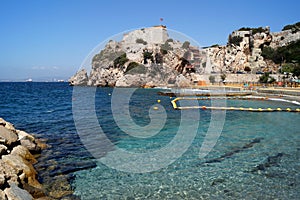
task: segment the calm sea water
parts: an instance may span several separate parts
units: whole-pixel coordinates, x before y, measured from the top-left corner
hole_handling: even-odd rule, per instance
[[[131,152],[142,153],[158,150],[166,146],[174,139],[180,128],[188,133],[192,130],[192,124],[198,123],[195,137],[186,152],[171,164],[155,171],[144,173],[134,173],[115,170],[94,159],[89,150],[89,146],[84,146],[77,132],[74,122],[72,110],[72,103],[80,100],[72,95],[73,88],[66,83],[33,83],[0,83],[0,116],[14,124],[18,128],[34,134],[40,138],[44,138],[51,147],[43,152],[36,167],[39,171],[41,181],[46,182],[61,175],[68,175],[70,183],[74,189],[74,193],[82,199],[275,199],[299,199],[300,193],[300,114],[285,112],[249,112],[227,111],[224,125],[220,136],[211,152],[203,159],[199,159],[199,152],[210,125],[213,114],[208,110],[200,112],[200,121],[193,117],[193,111],[186,111],[190,114],[189,123],[180,124],[183,113],[171,107],[170,98],[156,95],[158,90],[150,89],[140,89],[135,91],[132,96],[129,105],[130,116],[134,123],[140,126],[145,126],[151,122],[149,112],[159,98],[166,112],[166,120],[162,129],[154,137],[136,138],[129,135],[116,124],[110,104],[113,92],[111,88],[97,88],[95,95],[95,110],[98,121],[103,131],[114,146]],[[228,106],[261,108],[298,108],[299,106],[287,102],[239,100],[226,100]],[[200,105],[210,106],[212,101],[200,101]],[[91,90],[91,88],[80,88],[84,91]],[[92,139],[86,143],[95,144]],[[85,124],[93,129],[92,124]],[[116,150],[111,148],[112,153]]]

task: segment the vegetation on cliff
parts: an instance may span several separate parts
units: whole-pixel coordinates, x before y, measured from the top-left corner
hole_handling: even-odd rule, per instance
[[[282,73],[285,72],[293,73],[294,75],[299,76],[300,74],[300,40],[297,41],[293,42],[292,42],[286,46],[279,47],[275,49],[267,46],[264,47],[262,51],[262,55],[265,59],[272,60],[273,62],[282,66],[281,71]]]
[[[252,33],[253,35],[257,33],[260,33],[265,31],[265,28],[261,27],[255,28],[245,27],[240,28],[238,31],[252,31]]]
[[[283,31],[288,30],[292,30],[292,33],[296,33],[296,32],[300,31],[300,22],[297,22],[297,23],[290,25],[283,26],[285,27],[281,30]]]

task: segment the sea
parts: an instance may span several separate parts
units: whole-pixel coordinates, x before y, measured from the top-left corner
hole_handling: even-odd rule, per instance
[[[40,180],[48,192],[55,196],[55,191],[62,191],[61,198],[92,200],[101,199],[300,199],[300,112],[271,111],[265,112],[248,112],[246,108],[295,109],[300,108],[300,103],[273,99],[200,99],[180,100],[176,103],[183,108],[192,106],[200,108],[178,110],[174,109],[171,102],[175,97],[158,95],[164,89],[124,89],[81,87],[72,87],[65,83],[19,82],[1,82],[0,87],[0,117],[14,124],[16,128],[26,131],[48,144],[48,148],[43,150],[36,165]],[[239,110],[215,110],[205,109],[211,106],[243,108]]]

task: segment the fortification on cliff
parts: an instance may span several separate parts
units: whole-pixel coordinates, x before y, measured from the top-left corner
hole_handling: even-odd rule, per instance
[[[208,47],[200,48],[188,40],[184,41],[180,41],[170,37],[166,26],[156,26],[132,31],[123,35],[122,41],[110,40],[102,50],[94,56],[91,62],[91,70],[89,76],[84,69],[80,71],[69,80],[71,85],[77,85],[121,87],[145,86],[149,87],[162,86],[187,87],[199,82],[204,81],[209,82],[211,74],[215,76],[217,81],[222,81],[216,74],[226,74],[228,81],[247,81],[257,82],[259,78],[259,74],[267,72],[273,74],[278,73],[282,65],[269,59],[265,59],[263,51],[265,47],[275,49],[288,45],[300,39],[300,30],[299,32],[296,25],[277,33],[270,33],[270,27],[248,28],[244,27],[232,32],[228,37],[228,41],[226,45],[215,45]],[[238,80],[233,74],[243,74],[248,75]]]

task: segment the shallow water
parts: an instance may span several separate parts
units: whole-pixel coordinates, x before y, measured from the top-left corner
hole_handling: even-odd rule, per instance
[[[213,114],[208,110],[187,111],[188,120],[181,124],[181,119],[184,114],[172,108],[169,97],[157,96],[157,90],[151,89],[139,89],[133,95],[129,103],[130,116],[137,125],[144,126],[150,123],[149,110],[153,110],[153,104],[160,106],[158,112],[164,108],[167,117],[163,128],[153,137],[139,138],[128,135],[126,131],[120,129],[115,122],[110,104],[113,90],[109,88],[98,88],[95,97],[95,110],[98,121],[103,131],[115,147],[108,153],[113,153],[118,148],[139,154],[162,149],[174,139],[180,128],[186,131],[187,136],[194,131],[194,124],[198,126],[191,144],[186,152],[172,163],[158,170],[142,173],[134,173],[115,170],[103,164],[102,159],[111,154],[106,154],[97,162],[81,141],[74,124],[72,109],[72,102],[78,101],[72,94],[73,88],[64,83],[0,83],[0,109],[1,117],[11,122],[18,128],[34,134],[38,137],[47,139],[51,147],[43,152],[37,167],[39,171],[41,181],[46,181],[61,175],[68,175],[75,192],[82,199],[275,199],[298,199],[300,188],[300,134],[299,113],[279,112],[253,112],[227,111],[224,126],[215,146],[205,158],[199,159],[199,153],[209,127]],[[299,106],[286,102],[268,101],[228,100],[224,102],[229,106],[241,107],[266,108],[298,108]],[[192,103],[208,106],[220,102],[200,101]],[[179,143],[173,152],[181,150]],[[154,116],[160,119],[161,115],[157,115],[154,111]],[[89,141],[94,145],[98,141]],[[125,119],[119,123],[126,124]],[[157,104],[157,99],[162,101]]]

